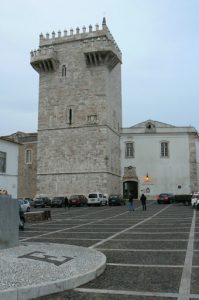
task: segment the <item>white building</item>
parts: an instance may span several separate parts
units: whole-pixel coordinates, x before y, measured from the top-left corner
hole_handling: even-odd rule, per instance
[[[13,198],[17,198],[18,177],[18,159],[19,147],[19,143],[14,142],[6,138],[1,137],[0,140],[0,189],[6,190],[12,197]]]
[[[129,128],[123,128],[121,132],[121,166],[123,189],[123,193],[126,194],[132,190],[137,198],[143,191],[149,198],[153,198],[160,193],[168,192],[178,194],[188,194],[199,189],[199,138],[197,130],[193,127],[178,127],[155,121],[149,120],[135,125]]]

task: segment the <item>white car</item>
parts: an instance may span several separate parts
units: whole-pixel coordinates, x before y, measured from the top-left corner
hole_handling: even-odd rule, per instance
[[[21,208],[23,211],[24,212],[29,212],[30,210],[30,204],[28,200],[20,199],[18,199],[18,202],[21,207]]]
[[[103,196],[102,205],[108,205],[108,198],[104,193]]]
[[[199,192],[196,192],[198,193],[194,193],[192,196],[191,201],[192,208],[194,208],[198,207],[199,203]]]
[[[89,206],[94,205],[96,206],[107,205],[108,200],[107,200],[106,196],[102,193],[96,192],[92,192],[94,193],[89,193],[88,198],[88,200],[87,205]]]

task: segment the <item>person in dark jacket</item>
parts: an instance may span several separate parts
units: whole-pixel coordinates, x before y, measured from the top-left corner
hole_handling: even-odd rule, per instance
[[[67,197],[65,197],[65,198],[64,201],[65,199],[64,205],[66,210],[66,207],[70,208],[69,201]]]
[[[146,197],[143,193],[140,198],[140,199],[142,206],[143,210],[146,210]]]

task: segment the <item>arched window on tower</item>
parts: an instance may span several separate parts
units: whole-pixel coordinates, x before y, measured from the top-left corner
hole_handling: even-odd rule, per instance
[[[62,67],[62,77],[66,77],[66,66],[64,64]]]

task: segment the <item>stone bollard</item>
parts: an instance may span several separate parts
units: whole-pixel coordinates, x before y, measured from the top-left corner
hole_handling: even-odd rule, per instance
[[[17,199],[12,199],[11,196],[7,195],[0,195],[0,250],[3,249],[13,247],[19,244],[19,207]]]

